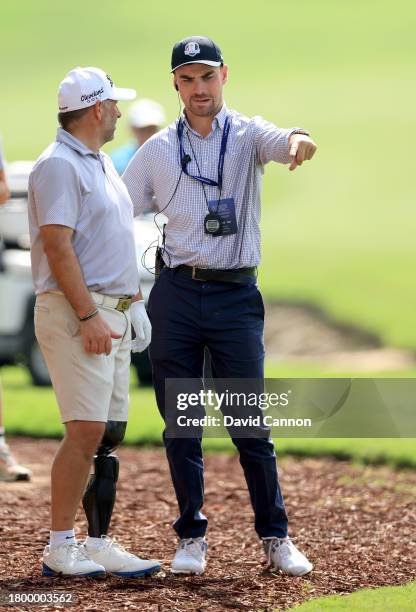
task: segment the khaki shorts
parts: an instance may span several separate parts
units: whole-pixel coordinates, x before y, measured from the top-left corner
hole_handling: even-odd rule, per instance
[[[34,320],[36,336],[47,365],[60,410],[62,423],[75,420],[107,422],[107,420],[127,421],[129,400],[128,396],[131,352],[131,327],[129,311],[120,312],[112,308],[97,305],[100,313],[113,331],[124,335],[119,339],[112,339],[112,351],[110,355],[88,353],[84,350],[80,330],[80,322],[72,307],[63,295],[56,293],[44,293],[36,297]]]

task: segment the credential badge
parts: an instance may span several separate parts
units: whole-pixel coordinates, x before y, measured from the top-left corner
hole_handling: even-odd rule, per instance
[[[200,47],[198,42],[194,42],[192,41],[187,43],[184,50],[184,54],[193,57],[200,53]]]

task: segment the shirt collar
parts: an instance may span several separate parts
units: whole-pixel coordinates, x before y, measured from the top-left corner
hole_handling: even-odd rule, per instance
[[[57,132],[56,141],[64,144],[68,146],[83,156],[92,155],[97,158],[97,154],[92,151],[84,144],[79,140],[73,136],[68,132],[62,128],[58,128]]]
[[[223,130],[226,118],[227,118],[228,112],[226,105],[224,103],[221,109],[217,114],[213,120],[218,122],[217,123],[221,130]]]
[[[214,116],[212,123],[212,131],[214,131],[217,125],[221,130],[223,130],[225,122],[228,112],[225,102],[222,107],[218,113]],[[198,134],[190,125],[188,121],[184,110],[182,114],[182,118],[187,128],[193,132],[198,135]]]

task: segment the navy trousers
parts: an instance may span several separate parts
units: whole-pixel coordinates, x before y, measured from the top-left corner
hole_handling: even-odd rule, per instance
[[[152,338],[150,350],[157,404],[162,417],[165,418],[165,378],[202,378],[205,346],[210,350],[213,378],[264,378],[264,346],[263,342],[264,310],[262,298],[253,278],[248,277],[248,284],[196,281],[174,269],[164,268],[149,296],[149,314],[152,324]],[[286,537],[288,520],[278,479],[273,441],[265,438],[233,438],[233,442],[238,449],[255,516],[255,529],[260,537]],[[172,479],[177,498],[180,516],[173,525],[180,538],[204,536],[207,528],[207,519],[201,511],[204,499],[204,471],[201,438],[170,438],[163,436]]]

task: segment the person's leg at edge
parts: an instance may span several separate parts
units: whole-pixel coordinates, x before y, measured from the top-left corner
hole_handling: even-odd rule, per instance
[[[1,379],[0,382],[0,481],[12,482],[15,481],[29,481],[32,473],[32,471],[18,463],[6,442],[6,434],[3,419],[3,409],[2,388]]]

